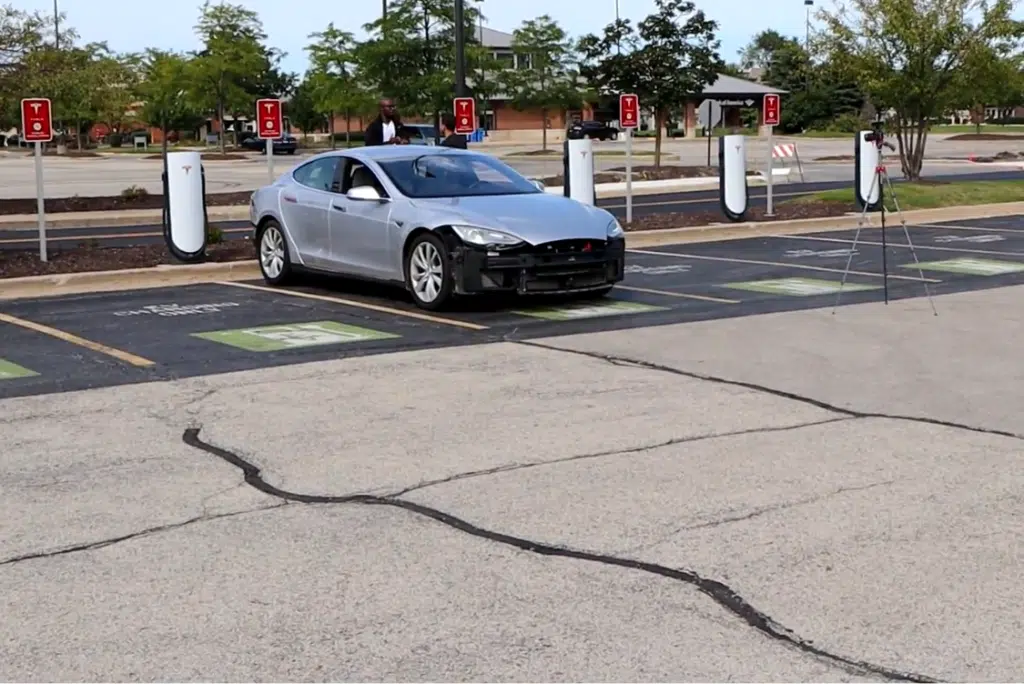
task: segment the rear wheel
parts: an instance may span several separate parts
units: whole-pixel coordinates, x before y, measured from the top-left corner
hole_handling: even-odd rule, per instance
[[[418,307],[428,310],[439,310],[449,303],[453,295],[453,284],[450,261],[447,249],[442,240],[434,233],[422,233],[414,238],[408,250],[405,262],[405,270],[406,286]]]
[[[257,242],[259,249],[259,266],[264,279],[268,284],[277,286],[286,283],[292,275],[292,269],[287,244],[280,226],[276,220],[269,220],[260,227],[257,237]]]

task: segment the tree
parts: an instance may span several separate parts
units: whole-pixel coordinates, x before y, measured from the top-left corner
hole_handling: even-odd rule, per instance
[[[920,178],[928,129],[932,120],[940,116],[960,98],[955,88],[960,82],[959,72],[978,57],[979,52],[991,47],[1001,50],[1016,44],[1020,32],[1018,23],[1009,18],[1013,3],[1009,0],[995,0],[992,4],[979,0],[851,0],[851,8],[840,6],[835,12],[819,11],[818,18],[826,24],[818,40],[834,63],[852,78],[879,111],[891,110],[890,126],[895,132],[903,174],[912,181]],[[972,15],[978,15],[977,21],[969,20]]]
[[[389,3],[387,16],[363,26],[372,37],[356,46],[355,57],[363,88],[376,90],[377,97],[390,97],[395,99],[401,112],[416,115],[436,114],[440,110],[449,108],[454,92],[455,57],[454,42],[454,0],[393,0]],[[464,34],[472,37],[480,12],[468,4],[464,11]]]
[[[326,112],[318,106],[313,82],[307,78],[302,81],[296,88],[286,106],[286,113],[290,121],[301,128],[304,140],[308,138],[308,133],[316,128],[327,127],[328,121]]]
[[[956,109],[970,109],[978,133],[985,119],[986,106],[994,106],[1001,110],[1011,108],[1021,103],[1024,92],[1024,83],[1022,77],[1022,57],[1018,54],[1006,54],[989,45],[969,55],[962,69],[957,72],[958,83],[952,90],[958,94],[954,103]]]
[[[628,20],[619,20],[607,26],[602,36],[588,35],[579,40],[579,49],[583,56],[581,73],[590,83],[606,93],[635,92],[643,105],[654,110],[656,131],[655,166],[660,167],[663,129],[670,113],[716,80],[724,65],[718,53],[719,42],[714,35],[718,24],[708,18],[689,0],[656,0],[656,11],[641,21],[635,31]]]
[[[262,42],[267,38],[257,13],[241,5],[221,4],[213,5],[207,0],[201,9],[200,17],[195,29],[203,43],[203,48],[195,56],[192,70],[198,99],[206,109],[215,111],[221,128],[219,137],[221,153],[225,152],[225,112],[253,111],[254,103],[252,85],[268,68],[268,52]]]
[[[313,33],[309,37],[315,40],[306,49],[310,56],[311,67],[308,80],[313,98],[319,111],[328,114],[332,149],[335,144],[334,113],[338,112],[344,115],[346,123],[346,146],[351,146],[351,117],[356,113],[362,114],[372,106],[372,100],[360,83],[357,63],[356,44],[351,33],[340,31],[331,22],[323,32]]]
[[[192,70],[194,66],[185,54],[150,49],[143,59],[142,78],[139,88],[139,96],[143,104],[139,116],[146,122],[161,129],[162,135],[162,153],[166,156],[169,132],[177,130],[190,129],[196,127],[201,119],[200,109],[195,103],[195,94],[190,88],[193,78]]]
[[[141,82],[141,58],[133,54],[120,55],[109,53],[100,53],[92,66],[94,71],[96,87],[93,93],[93,103],[96,121],[105,124],[110,131],[120,131],[125,122],[131,118],[129,113],[138,99]]]
[[[551,111],[582,106],[583,99],[578,74],[574,69],[573,47],[565,31],[548,14],[525,22],[513,32],[512,48],[521,67],[503,72],[500,77],[507,93],[512,94],[512,105],[518,109],[540,109],[542,116],[542,148],[547,149],[548,116]]]

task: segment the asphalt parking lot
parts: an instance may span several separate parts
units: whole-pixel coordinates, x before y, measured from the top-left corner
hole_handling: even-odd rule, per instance
[[[256,281],[4,302],[0,307],[0,325],[5,341],[0,359],[0,398],[204,375],[378,353],[644,327],[809,308],[834,306],[856,232],[846,231],[657,247],[630,251],[626,281],[607,298],[599,300],[471,301],[449,312],[434,314],[418,310],[397,290],[335,280],[311,279],[288,289],[271,289]],[[887,231],[888,294],[892,300],[932,295],[1024,283],[1024,218],[1005,217],[961,223],[910,227],[910,235],[925,276],[914,267],[913,255],[899,224]],[[863,230],[840,301],[843,305],[883,300],[882,254],[879,230]]]

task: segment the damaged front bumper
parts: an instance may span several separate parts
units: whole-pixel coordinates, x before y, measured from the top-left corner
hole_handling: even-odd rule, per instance
[[[535,245],[518,246],[513,248],[485,248],[462,244],[454,245],[451,251],[456,294],[506,293],[529,294],[553,294],[605,289],[624,279],[625,238],[615,238],[608,240],[565,240]]]

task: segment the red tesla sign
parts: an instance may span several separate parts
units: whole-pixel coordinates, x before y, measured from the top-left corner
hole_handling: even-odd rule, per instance
[[[51,101],[46,98],[29,98],[21,100],[22,132],[22,139],[26,142],[48,142],[52,140],[53,136],[51,109]]]
[[[277,99],[261,99],[257,101],[257,112],[258,136],[263,139],[275,139],[283,136],[283,121],[281,101]]]
[[[621,128],[638,128],[639,108],[638,97],[634,94],[621,94],[619,104],[619,122]]]
[[[777,126],[780,122],[780,102],[779,95],[775,94],[765,94],[763,101],[763,125]]]
[[[476,129],[475,99],[461,96],[461,98],[454,98],[455,128],[455,133],[460,134],[472,134]]]

